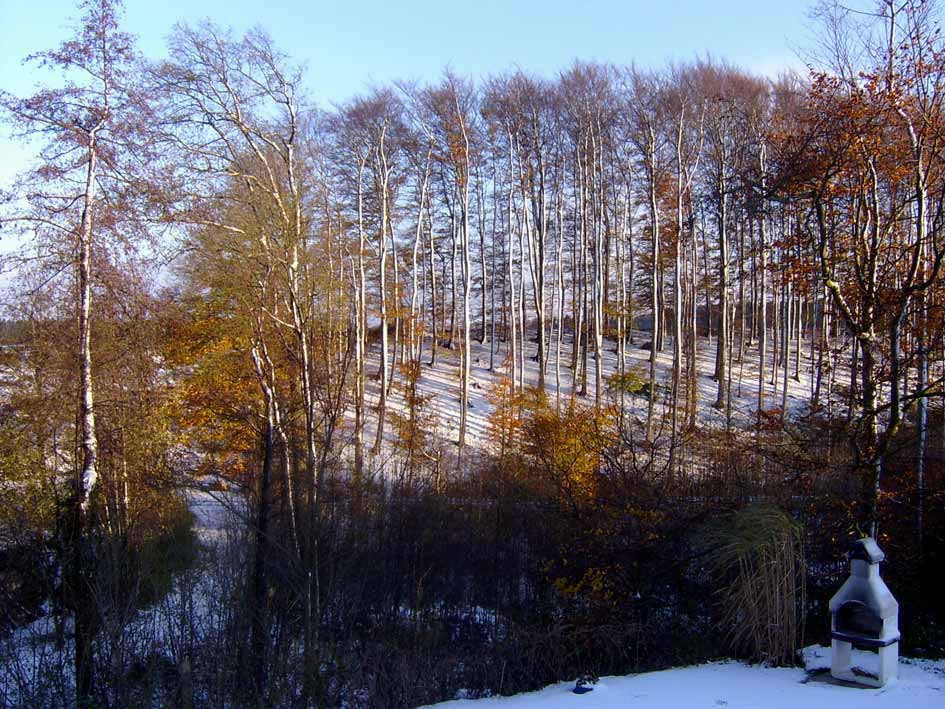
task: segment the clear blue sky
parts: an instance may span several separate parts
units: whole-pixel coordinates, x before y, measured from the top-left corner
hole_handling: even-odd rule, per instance
[[[165,39],[175,22],[207,18],[240,31],[257,24],[267,29],[281,49],[308,67],[307,84],[312,96],[322,107],[346,99],[371,84],[398,78],[435,79],[446,65],[463,74],[478,76],[517,67],[551,76],[577,58],[656,67],[671,59],[688,59],[707,52],[755,72],[773,74],[786,65],[800,66],[791,47],[807,44],[807,0],[622,0],[348,0],[126,0],[126,28],[138,37],[141,50],[151,58],[163,54]],[[30,93],[38,79],[19,63],[27,53],[52,47],[69,34],[70,20],[79,15],[73,0],[0,0],[0,87],[19,95]],[[0,126],[0,185],[6,184],[13,172],[22,167],[30,152],[11,144]]]

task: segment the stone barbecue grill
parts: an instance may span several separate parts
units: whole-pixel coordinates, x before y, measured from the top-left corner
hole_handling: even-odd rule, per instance
[[[886,557],[872,538],[864,538],[855,541],[850,557],[851,575],[830,601],[832,649],[831,675],[836,678],[880,688],[897,676],[899,632],[898,625],[898,603],[880,576],[880,563]],[[854,666],[853,655],[853,648],[876,650],[879,666],[875,674]]]

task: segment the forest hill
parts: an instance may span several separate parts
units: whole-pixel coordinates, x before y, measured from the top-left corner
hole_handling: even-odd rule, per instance
[[[843,14],[826,15],[824,37],[859,47],[803,77],[766,78],[708,59],[652,71],[577,61],[550,79],[516,71],[474,80],[446,70],[436,83],[383,85],[329,110],[319,110],[304,94],[305,74],[259,29],[239,37],[208,22],[174,29],[165,58],[145,61],[122,29],[119,2],[89,0],[75,37],[33,58],[62,73],[62,83],[25,98],[0,93],[3,120],[19,135],[45,142],[37,167],[23,175],[1,218],[27,242],[7,309],[24,346],[6,351],[0,444],[2,528],[20,575],[35,571],[29,612],[56,622],[54,654],[6,652],[14,661],[3,691],[49,704],[133,703],[149,696],[332,704],[354,695],[383,706],[435,700],[460,686],[501,693],[581,674],[710,657],[722,645],[735,655],[789,664],[806,623],[836,580],[848,536],[871,532],[901,565],[886,575],[903,604],[903,649],[935,651],[942,637],[913,629],[941,627],[940,609],[927,598],[926,561],[941,549],[943,316],[942,43],[929,3],[883,4],[869,31]],[[186,487],[217,488],[239,513],[226,553],[203,553],[191,535]],[[178,599],[176,627],[133,627],[157,649],[145,651],[122,634],[161,600]],[[731,619],[748,611],[761,587],[780,605],[756,617],[789,617],[770,636],[756,623],[733,635]],[[738,551],[730,566],[708,564],[705,541]],[[48,680],[52,660],[74,667],[61,681]],[[154,261],[167,248],[177,254],[169,266]],[[157,678],[127,668],[165,667]]]

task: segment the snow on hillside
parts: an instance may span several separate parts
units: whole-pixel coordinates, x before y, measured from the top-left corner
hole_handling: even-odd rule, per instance
[[[430,342],[428,338],[424,345],[422,375],[418,385],[420,395],[429,397],[428,412],[435,424],[435,434],[455,443],[458,437],[460,389],[460,350],[438,349],[436,365],[430,366]],[[489,342],[473,341],[471,356],[471,381],[469,395],[468,442],[474,446],[484,446],[488,436],[490,415],[493,409],[488,394],[506,373],[507,344],[499,341],[493,371],[489,371],[490,355]],[[737,349],[732,364],[732,406],[734,427],[745,427],[753,423],[757,405],[758,379],[757,346],[747,347],[744,362],[737,361]],[[716,399],[717,383],[712,379],[715,367],[716,344],[700,337],[697,358],[698,388],[698,417],[704,424],[725,427],[725,413],[712,407]],[[571,343],[567,339],[561,347],[560,390],[561,402],[567,402],[574,393],[579,404],[593,404],[595,392],[595,364],[592,351],[588,356],[587,395],[579,397],[580,380],[573,389],[570,365]],[[789,369],[787,408],[790,416],[800,413],[811,397],[811,363],[808,358],[809,341],[802,344],[799,382],[794,380],[794,355]],[[640,345],[650,342],[650,332],[637,332],[634,343],[626,344],[627,370],[637,369],[644,378],[648,377],[650,351]],[[765,408],[780,408],[784,369],[779,369],[776,385],[771,383],[772,346],[769,342],[765,378]],[[657,354],[657,385],[669,389],[672,364],[672,340],[668,337],[663,351]],[[376,405],[379,398],[379,381],[375,376],[380,364],[379,346],[375,346],[369,355],[367,393],[370,404]],[[602,373],[604,381],[619,369],[615,342],[605,338],[602,349]],[[538,364],[535,360],[536,346],[529,339],[525,361],[525,380],[527,385],[536,386],[538,382]],[[545,376],[545,386],[553,403],[556,395],[556,353],[553,341],[549,347],[549,360]],[[624,404],[635,415],[645,419],[647,404],[645,397],[628,397]],[[395,387],[387,404],[394,410],[404,410],[404,399],[397,386],[402,382],[402,374],[396,372]],[[365,430],[365,441],[370,445],[376,433],[374,417],[369,416]],[[657,407],[657,415],[663,411],[662,398]],[[353,414],[348,424],[353,426]],[[388,429],[386,438],[393,436]]]
[[[575,682],[557,684],[536,692],[511,697],[477,700],[455,700],[434,706],[461,709],[558,709],[711,709],[929,709],[945,707],[945,661],[901,660],[899,667],[899,679],[878,690],[834,682],[829,674],[830,649],[814,646],[806,649],[807,670],[744,665],[733,660],[622,677],[605,677],[593,685],[593,691],[580,695],[574,693]]]

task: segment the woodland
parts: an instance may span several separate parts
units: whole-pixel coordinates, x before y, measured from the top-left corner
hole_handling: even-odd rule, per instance
[[[2,261],[7,280],[0,330],[0,705],[39,707],[417,706],[447,699],[511,694],[563,680],[669,667],[722,657],[793,666],[803,646],[830,638],[826,602],[846,576],[850,543],[870,534],[888,555],[883,576],[899,600],[903,654],[945,656],[945,609],[938,595],[945,561],[945,48],[939,2],[879,0],[863,13],[826,0],[810,9],[818,31],[805,73],[766,77],[708,56],[653,69],[574,61],[552,77],[516,71],[471,78],[446,69],[437,81],[381,84],[336,106],[315,106],[304,88],[316,82],[260,28],[240,36],[211,21],[177,24],[162,58],[144,58],[122,26],[121,0],[82,0],[74,34],[26,59],[50,81],[28,97],[0,91],[0,127],[36,151],[34,160],[0,196],[0,231],[21,245]]]

